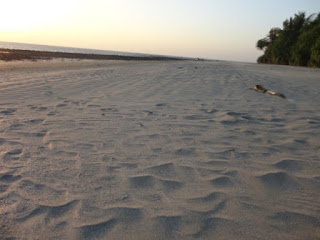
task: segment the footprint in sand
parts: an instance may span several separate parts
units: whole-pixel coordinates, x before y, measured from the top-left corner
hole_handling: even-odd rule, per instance
[[[57,108],[62,108],[67,106],[69,104],[64,103],[56,105]]]
[[[129,182],[131,187],[138,188],[149,188],[154,186],[155,182],[155,178],[153,176],[149,175],[146,175],[142,176],[135,176],[129,177]]]
[[[118,220],[113,218],[109,219],[108,220],[95,223],[91,223],[83,225],[84,226],[79,227],[81,235],[82,235],[84,239],[100,239],[107,235],[109,231],[110,231],[115,227],[118,222]]]
[[[38,107],[37,110],[41,112],[44,111],[45,111],[49,108],[45,107]]]
[[[0,111],[0,114],[9,115],[14,115],[12,114],[18,110],[11,108],[10,108],[8,109],[7,109]]]
[[[159,103],[154,106],[158,107],[164,107],[168,105],[167,103]]]
[[[291,171],[299,171],[303,169],[303,165],[301,164],[304,162],[297,160],[283,160],[275,164],[274,165],[274,166],[280,169]]]
[[[21,175],[13,175],[12,171],[11,173],[1,174],[0,175],[0,182],[8,183],[12,183],[17,181],[21,179],[22,178]]]
[[[211,181],[212,184],[216,187],[230,187],[234,185],[234,184],[229,177],[223,176],[224,177],[219,177],[212,180]]]
[[[299,185],[295,179],[286,173],[284,172],[276,172],[274,173],[268,173],[263,175],[259,177],[260,181],[267,187],[271,189],[286,190],[299,188]]]
[[[44,122],[46,120],[42,119],[33,119],[29,120],[30,123],[35,124],[39,124]]]
[[[21,153],[22,155],[23,150],[21,149],[14,149],[16,150],[12,150],[6,153],[3,158],[5,160],[19,160],[20,158]]]

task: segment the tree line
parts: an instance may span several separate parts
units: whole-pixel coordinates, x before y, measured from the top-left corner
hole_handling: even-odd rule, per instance
[[[283,22],[283,28],[272,28],[265,38],[258,40],[256,47],[259,49],[264,51],[264,54],[257,59],[257,63],[279,64],[286,65],[320,67],[320,13],[310,15],[308,18],[304,12],[300,12],[298,13]]]

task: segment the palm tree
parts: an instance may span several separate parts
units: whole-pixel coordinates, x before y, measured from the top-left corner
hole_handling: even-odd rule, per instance
[[[311,51],[312,46],[314,46],[317,40],[320,36],[320,19],[318,14],[318,18],[314,19],[315,14],[311,14],[308,18],[305,18],[303,24],[300,28],[300,33],[296,42],[292,49],[291,59],[290,61],[292,65],[303,66],[308,66],[311,56]],[[297,25],[301,25],[303,20],[298,18],[297,21]]]
[[[257,48],[264,51],[264,55],[259,58],[258,62],[263,63],[271,63],[270,55],[271,51],[271,46],[276,39],[278,38],[281,33],[282,30],[279,28],[272,28],[269,32],[269,34],[265,38],[258,40],[257,44],[256,45]]]
[[[283,22],[283,29],[273,27],[265,38],[258,40],[256,47],[265,53],[257,59],[258,63],[264,63],[287,64],[308,66],[306,65],[318,66],[319,62],[320,43],[318,39],[320,39],[320,12],[315,19],[314,14],[312,14],[308,18],[304,12],[300,12],[292,17],[291,17]]]

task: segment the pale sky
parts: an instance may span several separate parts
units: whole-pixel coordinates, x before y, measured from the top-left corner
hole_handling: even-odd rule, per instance
[[[256,50],[255,45],[258,40],[264,37],[272,27],[282,27],[282,22],[300,11],[305,11],[307,15],[320,12],[320,0],[197,0],[0,0],[1,11],[0,16],[0,41],[5,41],[63,46],[132,52],[157,54],[251,62],[255,62],[258,56],[262,55],[261,51]]]

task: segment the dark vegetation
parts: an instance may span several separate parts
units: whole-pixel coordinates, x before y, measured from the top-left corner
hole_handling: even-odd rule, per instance
[[[40,60],[50,60],[54,58],[58,58],[81,59],[105,60],[182,60],[182,58],[169,57],[163,56],[131,56],[109,55],[91,54],[73,53],[59,52],[39,51],[27,50],[5,49],[0,49],[0,60],[6,61],[27,60],[35,61]]]
[[[257,48],[264,51],[264,54],[257,59],[258,64],[259,63],[278,64],[299,66],[320,67],[320,13],[311,15],[307,18],[304,12],[300,12],[293,17],[291,17],[283,22],[283,28],[272,28],[269,33],[265,38],[259,40],[256,45]]]

